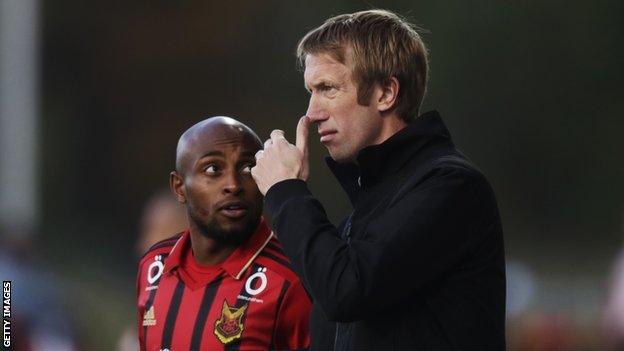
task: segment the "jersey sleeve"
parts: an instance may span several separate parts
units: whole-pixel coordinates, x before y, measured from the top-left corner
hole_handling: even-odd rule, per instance
[[[144,351],[144,329],[142,326],[142,319],[144,312],[143,304],[140,303],[141,299],[141,292],[143,291],[143,287],[141,283],[145,281],[145,279],[142,279],[143,275],[142,268],[143,270],[143,261],[141,261],[138,266],[138,269],[136,283],[137,319],[137,328],[138,341],[140,346],[140,350]]]
[[[293,351],[308,350],[310,343],[309,321],[311,306],[311,302],[307,293],[304,289],[300,281],[298,281],[292,283],[285,293],[281,304],[279,308],[274,331],[274,340],[271,351]]]
[[[145,351],[145,327],[143,327],[143,318],[145,314],[145,304],[149,294],[147,293],[145,289],[147,286],[147,274],[146,267],[147,265],[145,259],[142,259],[139,264],[137,275],[136,289],[137,313],[137,328],[139,340],[139,350]]]

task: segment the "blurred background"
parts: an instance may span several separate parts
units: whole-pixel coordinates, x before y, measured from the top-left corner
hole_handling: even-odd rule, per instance
[[[305,113],[308,97],[293,52],[300,37],[332,15],[377,7],[396,11],[427,30],[422,34],[430,50],[431,79],[423,110],[439,109],[458,145],[487,175],[497,194],[504,225],[508,266],[508,350],[624,350],[624,259],[618,261],[624,238],[624,95],[623,73],[624,1],[518,1],[229,1],[225,2],[152,0],[148,1],[0,0],[0,276],[13,281],[14,336],[24,350],[132,350],[135,319],[135,272],[139,255],[152,237],[168,236],[184,226],[184,218],[166,190],[178,137],[188,127],[207,116],[228,115],[245,122],[266,139],[272,128],[283,128],[292,139],[298,117]],[[325,148],[313,137],[311,187],[335,222],[348,210],[348,201],[324,165]]]

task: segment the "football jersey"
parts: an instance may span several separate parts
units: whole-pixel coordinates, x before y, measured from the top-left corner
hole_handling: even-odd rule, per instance
[[[309,346],[309,316],[311,302],[298,277],[293,271],[278,242],[263,219],[251,237],[234,251],[223,263],[215,266],[201,266],[193,259],[189,231],[155,244],[140,260],[137,282],[139,342],[142,351],[233,350],[306,350]]]

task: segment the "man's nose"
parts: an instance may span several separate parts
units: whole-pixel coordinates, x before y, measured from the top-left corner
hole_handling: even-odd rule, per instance
[[[306,112],[306,116],[310,119],[311,122],[317,122],[321,121],[326,120],[329,116],[325,108],[322,103],[314,93],[310,98],[308,108]]]
[[[229,174],[225,176],[223,187],[223,192],[227,194],[238,194],[242,191],[242,187],[241,180],[238,173],[236,172],[229,172]]]

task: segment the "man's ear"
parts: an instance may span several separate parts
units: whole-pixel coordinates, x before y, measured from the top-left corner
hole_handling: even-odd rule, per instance
[[[396,106],[397,98],[399,91],[400,86],[398,81],[395,77],[391,77],[388,81],[384,86],[379,85],[378,89],[377,107],[380,112],[385,112],[395,107]]]
[[[170,187],[178,202],[182,203],[182,204],[186,203],[186,198],[184,181],[182,176],[175,170],[170,173]]]

